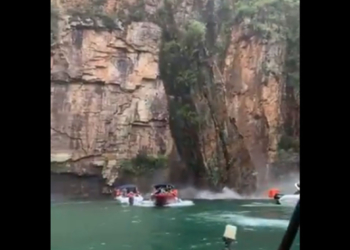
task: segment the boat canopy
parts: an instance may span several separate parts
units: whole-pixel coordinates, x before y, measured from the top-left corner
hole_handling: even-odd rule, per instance
[[[154,185],[154,188],[157,190],[162,188],[167,189],[165,188],[175,189],[174,185],[170,184],[158,184]]]
[[[120,190],[126,189],[127,193],[132,192],[136,193],[137,191],[137,186],[132,184],[125,184],[127,185],[123,185],[116,187],[116,188]]]

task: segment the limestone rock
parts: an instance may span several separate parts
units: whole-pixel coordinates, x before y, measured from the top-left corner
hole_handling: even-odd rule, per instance
[[[111,183],[117,176],[118,165],[124,159],[129,159],[135,156],[139,150],[145,150],[152,155],[168,152],[172,147],[172,141],[167,121],[167,99],[162,85],[158,78],[158,61],[157,50],[160,40],[160,28],[150,23],[143,23],[131,24],[128,28],[126,33],[120,30],[95,30],[89,20],[79,20],[73,21],[67,17],[60,43],[52,52],[51,91],[51,158],[53,162],[69,162],[71,168],[75,172],[83,174],[96,173],[95,167],[103,165],[103,175]]]
[[[277,146],[280,136],[279,128],[283,122],[282,105],[286,87],[284,83],[282,72],[285,45],[281,43],[272,43],[254,36],[247,38],[247,31],[241,26],[232,27],[231,40],[225,56],[224,67],[215,73],[217,91],[213,91],[215,110],[211,110],[202,92],[195,93],[190,97],[196,111],[206,122],[207,128],[197,131],[199,143],[194,147],[179,146],[186,137],[183,132],[173,128],[173,135],[177,145],[175,149],[169,126],[168,104],[183,98],[171,93],[166,94],[158,72],[161,29],[156,24],[149,22],[132,22],[124,26],[116,16],[108,21],[110,28],[102,17],[76,17],[66,14],[59,22],[58,42],[52,50],[51,63],[51,161],[64,163],[69,171],[81,174],[96,174],[97,168],[110,185],[118,176],[118,167],[123,160],[132,158],[141,150],[145,150],[150,154],[161,153],[179,155],[184,159],[198,156],[198,161],[206,168],[211,167],[215,171],[228,165],[234,166],[227,176],[229,182],[240,182],[238,175],[253,176],[256,169],[259,178],[263,180],[268,165],[277,159]],[[174,18],[177,24],[182,23],[194,13],[194,0],[179,1]],[[86,0],[63,1],[59,0],[52,0],[61,11],[91,7],[90,1]],[[108,14],[115,13],[127,4],[138,3],[134,0],[107,0],[101,8]],[[150,15],[155,14],[162,1],[145,0],[145,11]],[[173,164],[171,173],[177,172],[180,165],[184,168],[184,161]],[[298,110],[294,114],[294,125],[299,121]],[[236,166],[243,166],[244,170],[239,173]],[[226,161],[224,163],[224,151],[228,154]]]

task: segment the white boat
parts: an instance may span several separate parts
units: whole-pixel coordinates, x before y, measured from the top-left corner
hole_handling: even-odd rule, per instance
[[[283,195],[278,201],[279,204],[289,206],[295,206],[299,200],[300,198],[300,194],[292,194],[290,195]]]
[[[115,197],[115,200],[120,204],[129,204],[130,202],[130,197],[124,196],[117,196],[119,197]],[[139,196],[135,196],[133,197],[134,201],[134,205],[136,203],[142,203],[144,199],[141,195],[137,195]]]
[[[295,206],[299,200],[300,198],[300,183],[295,183],[294,187],[295,186],[297,190],[294,194],[283,194],[279,193],[273,194],[273,197],[271,197],[275,200],[277,204],[288,206]]]
[[[295,186],[297,190],[294,194],[290,194],[284,195],[279,198],[278,203],[282,205],[295,206],[299,200],[300,198],[300,183],[295,183]]]
[[[120,204],[124,204],[133,205],[136,203],[142,203],[144,199],[142,195],[139,192],[136,186],[134,185],[123,185],[115,188],[115,192],[114,199]]]

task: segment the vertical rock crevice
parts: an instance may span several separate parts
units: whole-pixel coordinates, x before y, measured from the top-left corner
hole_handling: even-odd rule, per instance
[[[250,157],[242,138],[235,126],[232,126],[227,116],[225,83],[217,66],[215,46],[216,36],[216,26],[214,18],[215,13],[213,1],[208,1],[204,8],[199,10],[191,9],[193,15],[201,15],[200,21],[190,18],[177,22],[174,15],[176,6],[168,1],[164,7],[167,19],[162,22],[168,24],[163,27],[163,38],[160,53],[160,74],[164,84],[167,95],[172,97],[168,105],[176,107],[169,110],[170,121],[170,127],[180,155],[189,167],[193,166],[193,172],[202,185],[208,185],[214,188],[220,188],[227,186],[235,189],[240,192],[254,190],[255,182],[252,174],[254,170]],[[242,178],[243,168],[245,173],[251,171],[249,177]],[[193,143],[188,145],[186,141]]]

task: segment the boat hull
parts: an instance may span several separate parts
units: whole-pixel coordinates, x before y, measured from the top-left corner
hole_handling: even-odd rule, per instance
[[[170,204],[175,203],[176,203],[180,200],[178,198],[172,195],[164,194],[159,194],[157,195],[153,195],[151,198],[151,199],[154,203],[155,206],[159,207],[163,207]]]
[[[133,196],[133,200],[132,204],[130,204],[130,199],[129,197],[121,196],[115,197],[115,200],[120,204],[124,204],[132,205],[136,203],[142,203],[144,199],[141,195],[137,196]]]
[[[287,206],[295,206],[299,200],[300,198],[300,194],[292,194],[288,195],[282,195],[278,200],[278,204],[284,205]]]

